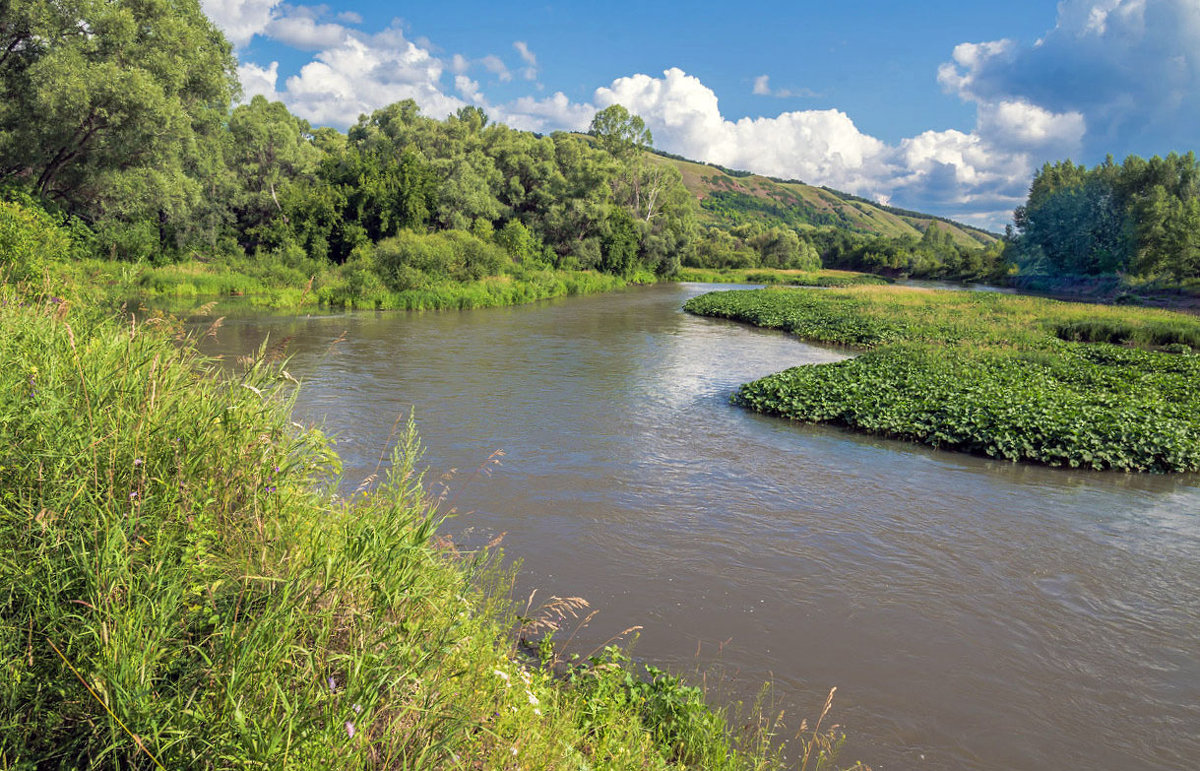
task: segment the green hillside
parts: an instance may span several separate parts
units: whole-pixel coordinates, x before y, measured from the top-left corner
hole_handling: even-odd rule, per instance
[[[785,181],[760,175],[736,172],[663,154],[652,153],[647,156],[651,162],[673,166],[680,172],[686,187],[700,202],[703,219],[717,224],[734,225],[758,218],[772,225],[786,225],[797,229],[835,227],[862,233],[894,237],[911,236],[919,238],[932,225],[950,234],[953,243],[965,247],[987,246],[998,240],[997,236],[982,230],[941,218],[872,203],[864,199],[827,188],[808,185],[798,181]]]

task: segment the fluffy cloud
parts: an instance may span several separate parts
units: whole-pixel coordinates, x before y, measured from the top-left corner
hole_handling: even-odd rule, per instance
[[[297,75],[287,78],[282,97],[293,111],[314,123],[346,127],[360,115],[404,99],[412,99],[428,114],[442,117],[467,103],[443,92],[441,82],[444,64],[427,50],[406,39],[399,27],[393,26],[373,35],[349,31],[334,45],[318,52],[312,61],[302,67]]]
[[[489,111],[496,120],[518,129],[546,133],[557,130],[568,130],[581,131],[587,128],[596,111],[592,105],[573,103],[561,92],[557,92],[551,96],[543,99],[536,99],[527,96],[519,98],[506,104],[493,107]]]
[[[979,103],[974,131],[930,131],[891,145],[860,131],[847,114],[837,110],[789,111],[775,116],[729,120],[722,115],[716,94],[696,78],[671,68],[661,78],[639,75],[618,79],[611,86],[596,90],[596,105],[622,104],[645,119],[660,148],[701,160],[786,178],[797,178],[902,205],[971,220],[977,224],[1000,228],[1021,201],[1033,171],[1042,160],[1077,150],[1085,122],[1079,113],[1055,113],[1020,99]],[[771,94],[769,81],[764,75],[755,82],[756,91]]]
[[[1200,4],[1194,0],[1065,0],[1059,3],[1056,27],[1029,46],[1007,41],[959,45],[938,73],[944,88],[981,105],[981,111],[1006,102],[1034,105],[1053,115],[1079,115],[1087,131],[1081,138],[1085,160],[1095,160],[1110,152],[1118,157],[1133,152],[1146,154],[1193,149],[1200,120]]]
[[[866,194],[877,194],[887,188],[891,151],[883,142],[859,131],[847,114],[836,110],[793,111],[773,117],[745,118],[732,122],[721,115],[716,94],[693,76],[673,67],[657,79],[643,74],[618,79],[610,86],[596,90],[595,101],[601,106],[619,103],[643,117],[660,147],[673,152],[730,167],[751,169],[766,174],[798,178]]]
[[[512,80],[512,76],[506,64],[497,56],[490,54],[479,60],[479,63],[488,71],[497,77],[500,82],[507,82]]]
[[[201,0],[202,9],[217,27],[221,29],[232,43],[238,47],[244,46],[254,35],[262,33],[271,21],[274,11],[282,0]]]
[[[239,64],[237,71],[246,102],[255,95],[262,95],[274,101],[280,99],[275,89],[278,78],[278,62],[272,62],[268,67],[263,67],[251,62]]]
[[[269,37],[296,49],[308,51],[317,51],[337,46],[345,41],[350,32],[347,28],[335,23],[321,23],[315,15],[303,13],[294,13],[273,18],[263,31]]]

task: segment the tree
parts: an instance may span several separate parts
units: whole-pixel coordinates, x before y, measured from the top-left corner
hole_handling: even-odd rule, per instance
[[[590,124],[588,133],[597,138],[601,147],[623,162],[627,162],[642,150],[653,145],[651,132],[640,117],[631,113],[622,105],[614,104],[596,113]]]
[[[153,221],[163,241],[176,228],[186,228],[186,221],[201,192],[194,174],[202,167],[198,154],[204,137],[218,131],[237,87],[231,46],[203,14],[197,0],[0,0],[0,167],[2,180],[22,182],[40,196],[60,202],[67,210],[90,221],[111,217],[128,223]]]
[[[228,123],[230,139],[229,163],[241,185],[240,198],[236,203],[240,230],[254,242],[264,242],[269,246],[278,246],[285,238],[278,230],[285,229],[289,222],[281,198],[286,196],[285,188],[300,175],[310,176],[316,169],[321,154],[306,138],[310,131],[308,123],[292,115],[282,102],[271,102],[257,94],[250,102],[234,109]]]

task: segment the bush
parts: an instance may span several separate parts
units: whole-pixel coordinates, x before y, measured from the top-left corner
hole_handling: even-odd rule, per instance
[[[0,268],[10,281],[19,282],[40,281],[49,264],[69,260],[73,255],[73,243],[68,231],[59,224],[54,217],[32,203],[0,201]]]
[[[476,280],[499,274],[509,261],[501,248],[464,231],[452,230],[431,234],[420,234],[403,230],[399,235],[379,242],[373,250],[374,265],[385,285],[396,292],[426,287],[432,283],[445,280],[462,281]]]

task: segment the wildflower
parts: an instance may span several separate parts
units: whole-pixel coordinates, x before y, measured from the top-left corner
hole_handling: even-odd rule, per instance
[[[494,674],[501,678],[506,684],[506,688],[510,683],[510,677],[507,673],[503,671],[498,669],[493,669]]]
[[[144,460],[140,458],[136,458],[133,460],[133,464],[135,467],[143,465]]]
[[[129,496],[131,500],[138,498],[138,493],[136,490],[130,492],[130,496]]]
[[[540,703],[538,699],[530,689],[526,689],[526,693],[530,704],[535,706]]]
[[[336,691],[336,682],[335,678],[331,676],[327,681],[329,689],[332,693]]]
[[[356,730],[354,725],[351,721],[346,721],[344,725],[349,738],[354,738]]]

